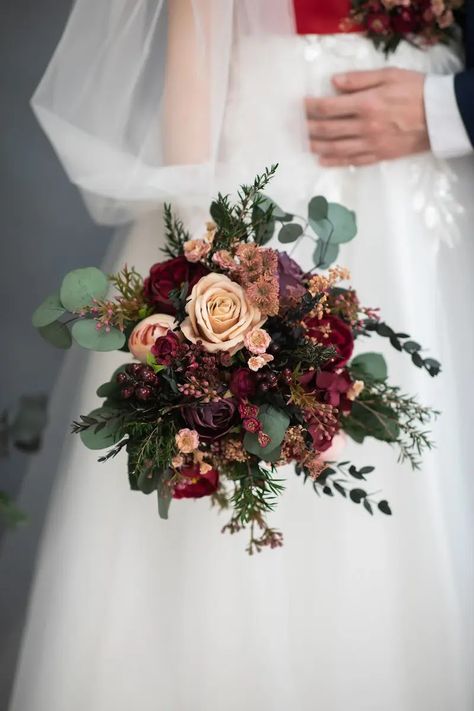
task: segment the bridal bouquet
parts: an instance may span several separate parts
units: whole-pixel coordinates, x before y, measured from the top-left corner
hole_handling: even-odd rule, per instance
[[[73,429],[90,449],[110,448],[100,462],[127,450],[130,487],[148,494],[157,492],[159,514],[166,519],[171,499],[208,497],[222,509],[232,508],[231,519],[224,529],[233,533],[250,525],[249,552],[282,545],[282,534],[268,525],[265,518],[284,487],[276,472],[281,465],[294,463],[297,474],[312,482],[315,490],[331,497],[335,492],[372,512],[392,513],[386,500],[377,501],[361,487],[373,466],[359,468],[348,462],[335,463],[336,451],[347,437],[361,444],[368,436],[398,446],[401,460],[408,459],[416,469],[422,449],[431,446],[425,427],[433,412],[388,382],[385,359],[374,351],[353,357],[354,340],[376,333],[410,356],[414,365],[436,375],[440,368],[436,361],[422,358],[420,345],[381,322],[376,311],[362,307],[354,290],[347,286],[348,271],[333,265],[341,245],[353,239],[357,232],[354,213],[319,196],[310,200],[307,218],[287,214],[263,193],[277,166],[273,167],[239,191],[237,203],[220,194],[210,207],[211,221],[198,239],[192,238],[180,220],[165,206],[166,259],[153,265],[144,280],[132,267],[108,277],[96,268],[77,269],[66,275],[59,290],[38,308],[32,320],[43,336],[59,347],[68,347],[73,340],[87,349],[129,351],[132,357],[97,392],[104,404],[73,424]],[[286,252],[267,246],[278,225],[278,241],[286,247],[302,238],[314,240],[314,266],[305,272]],[[112,299],[106,295],[111,284],[118,293]]]
[[[421,46],[428,46],[441,42],[449,42],[454,36],[455,18],[453,13],[464,4],[464,0],[352,0],[349,24],[354,24],[363,28],[369,38],[373,40],[377,47],[381,46],[386,54],[395,50],[400,42],[404,39]]]

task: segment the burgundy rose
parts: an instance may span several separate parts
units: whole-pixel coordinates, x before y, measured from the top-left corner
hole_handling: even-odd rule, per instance
[[[246,399],[253,396],[255,394],[257,385],[255,374],[247,368],[241,367],[234,371],[231,376],[229,387],[232,394],[239,399]]]
[[[294,295],[300,292],[303,294],[305,290],[302,284],[303,272],[299,265],[285,252],[278,252],[278,268],[279,288],[280,298],[284,298],[289,297],[292,291]]]
[[[351,328],[341,319],[335,316],[329,316],[322,319],[314,317],[305,321],[308,336],[327,346],[333,346],[337,354],[326,367],[339,368],[345,365],[352,355],[354,346],[354,340]]]
[[[376,12],[376,11],[368,14],[365,21],[369,32],[377,34],[387,34],[390,28],[390,18],[387,12]]]
[[[183,478],[175,487],[173,493],[173,498],[177,499],[188,498],[199,498],[213,494],[218,489],[219,475],[215,468],[201,474],[199,464],[180,469],[180,474]]]
[[[169,366],[173,361],[177,354],[180,342],[176,333],[169,331],[166,335],[158,337],[151,349],[151,352],[155,358],[156,362],[161,365]]]
[[[181,409],[181,413],[185,421],[189,427],[197,431],[201,439],[205,441],[210,441],[221,437],[229,431],[238,420],[238,412],[236,402],[231,398],[224,398],[217,401],[213,401],[206,403],[201,403],[195,406],[186,406]]]
[[[404,35],[416,32],[418,30],[419,22],[416,13],[408,7],[398,8],[398,12],[392,14],[391,23],[393,31],[397,34]]]
[[[183,283],[187,281],[189,290],[204,276],[208,274],[209,270],[200,263],[189,263],[184,256],[180,256],[154,265],[151,268],[149,277],[145,279],[144,286],[144,293],[146,301],[160,312],[175,315],[176,311],[169,297],[171,291],[181,288]]]

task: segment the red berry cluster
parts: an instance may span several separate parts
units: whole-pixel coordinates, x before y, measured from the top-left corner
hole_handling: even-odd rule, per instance
[[[144,402],[157,395],[158,384],[159,380],[157,375],[151,367],[137,363],[126,365],[125,371],[119,372],[116,377],[116,381],[121,387],[121,395],[123,399],[128,399],[135,398]]]

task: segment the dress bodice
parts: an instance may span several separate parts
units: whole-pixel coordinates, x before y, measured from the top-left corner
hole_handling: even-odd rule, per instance
[[[349,14],[350,4],[349,0],[293,0],[296,21],[296,25],[298,34],[331,34],[358,30],[356,27],[347,28],[342,26],[343,21],[348,18]]]

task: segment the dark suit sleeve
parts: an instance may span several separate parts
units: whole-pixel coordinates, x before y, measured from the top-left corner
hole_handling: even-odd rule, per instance
[[[457,103],[462,118],[471,143],[474,148],[474,69],[469,69],[456,75],[454,81],[454,86]]]

